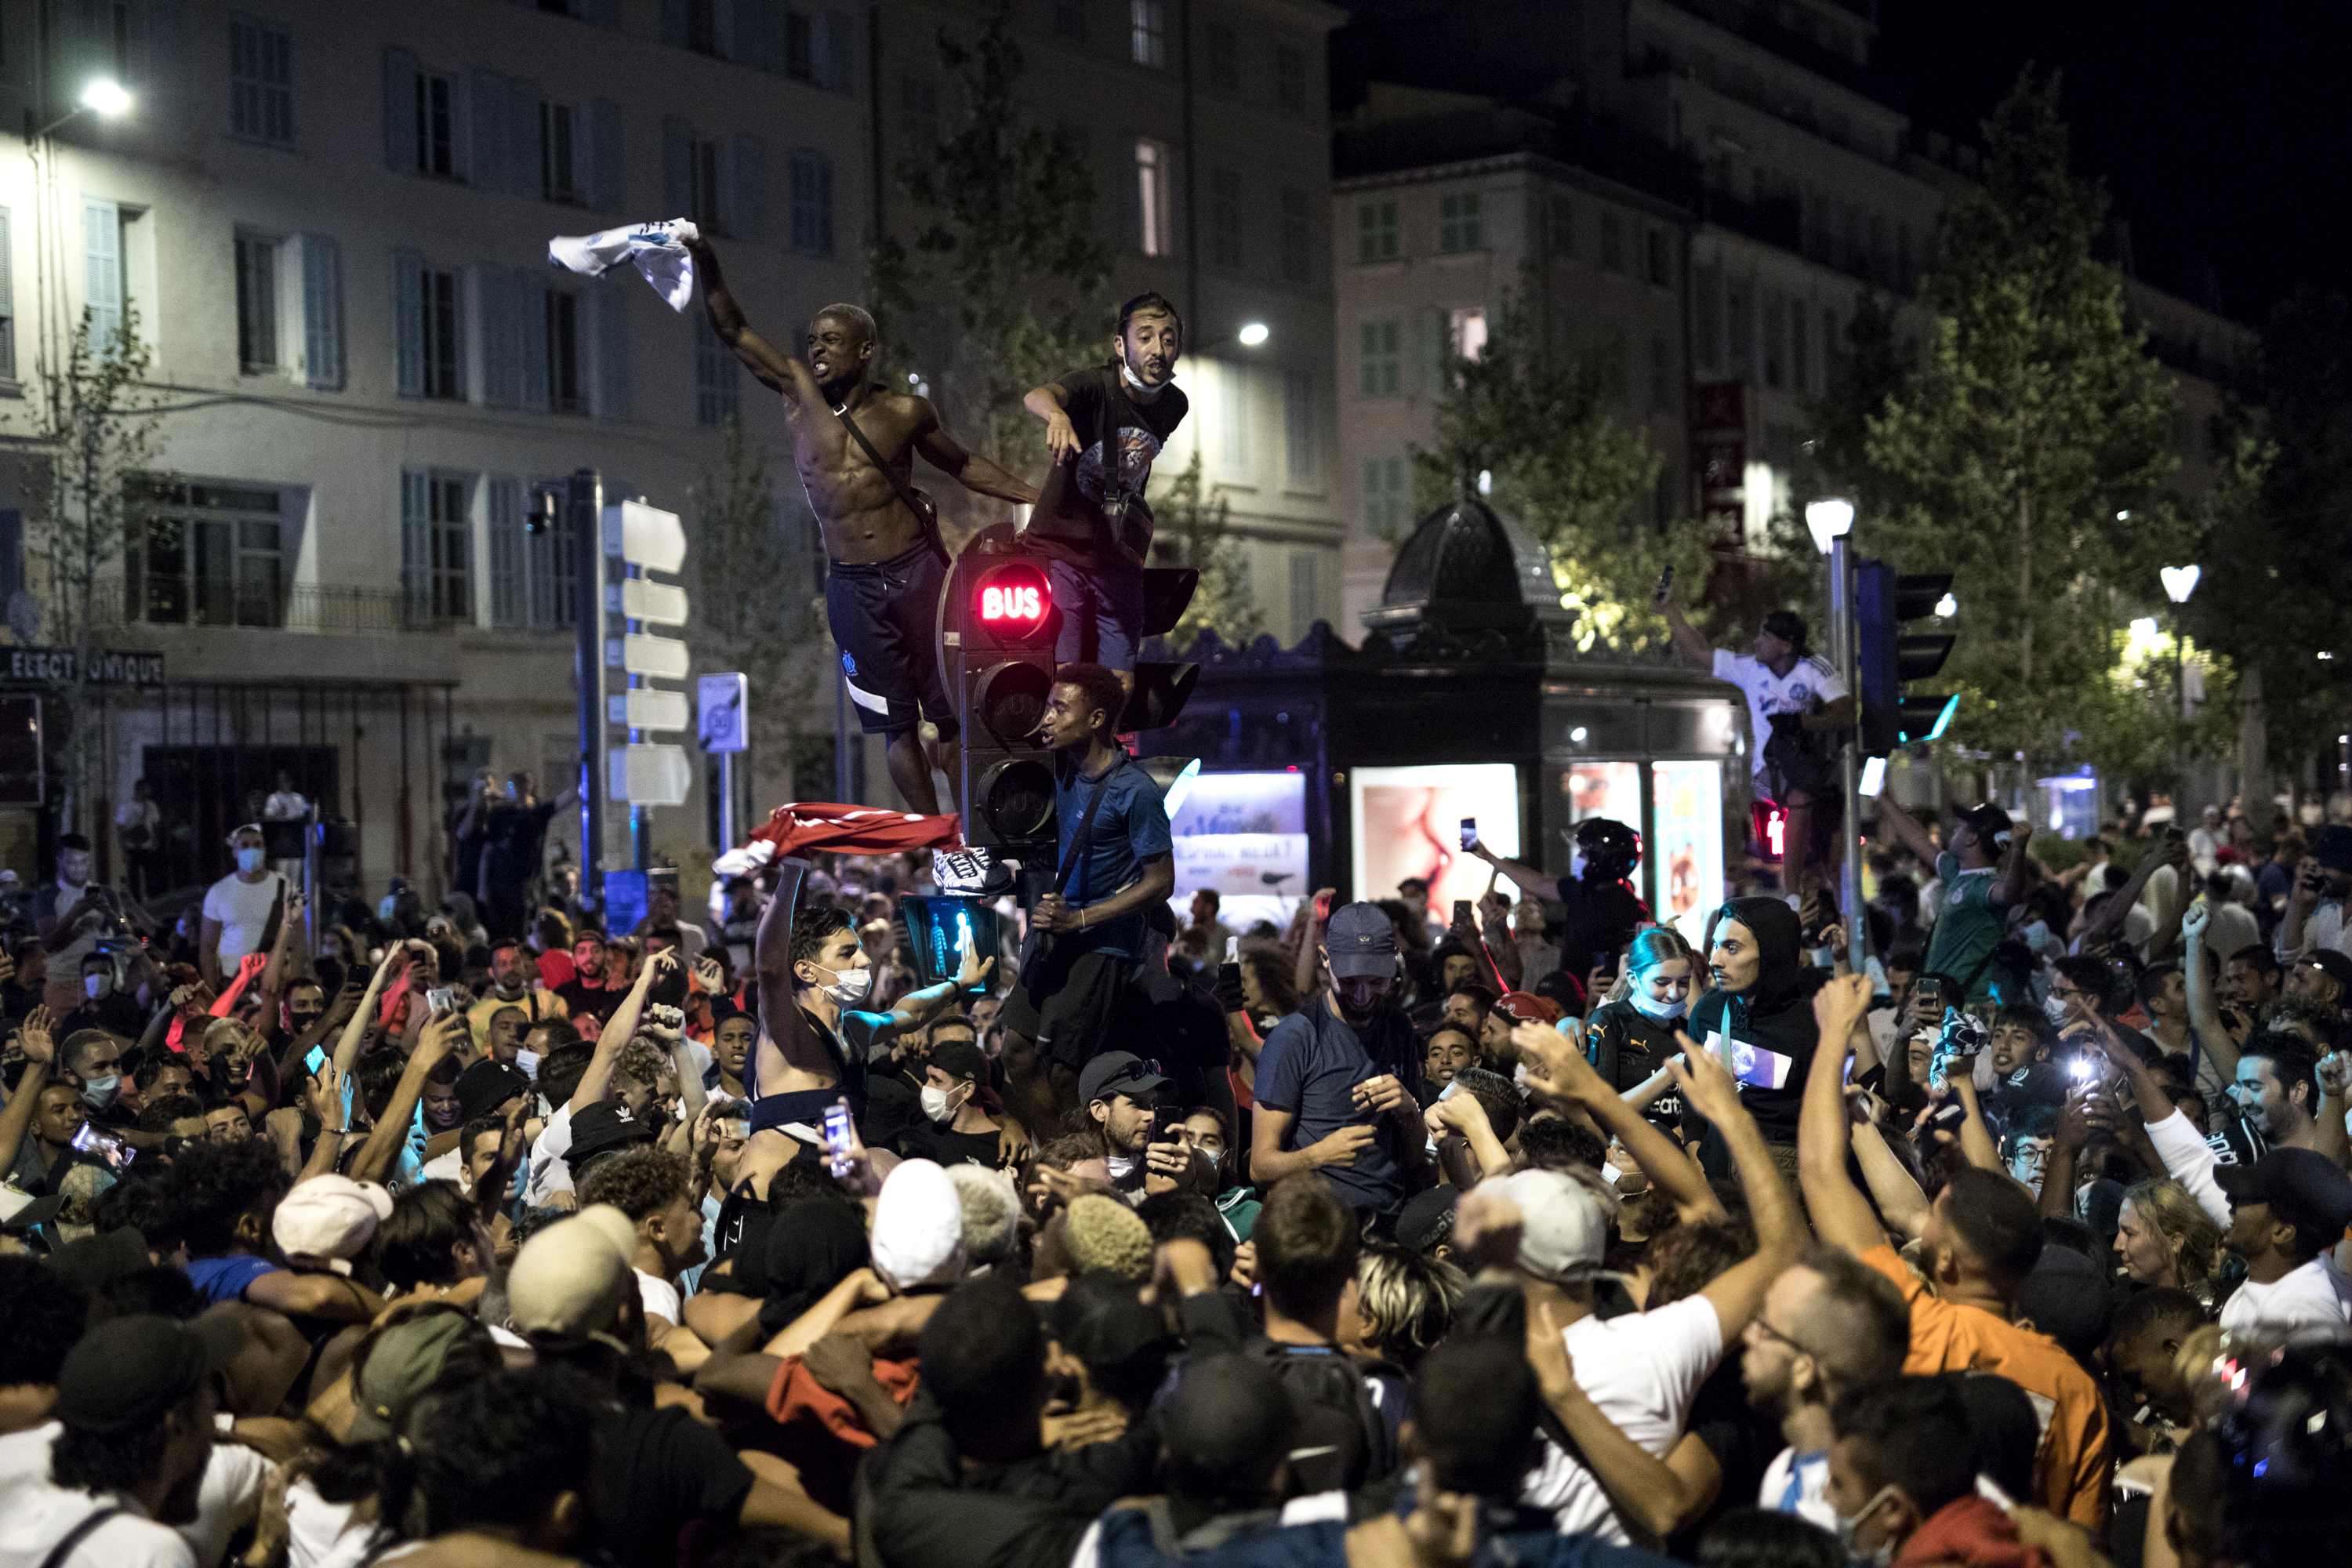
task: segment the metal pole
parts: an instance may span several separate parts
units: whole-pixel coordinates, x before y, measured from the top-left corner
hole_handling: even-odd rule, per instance
[[[719,848],[722,853],[734,847],[736,843],[735,795],[733,770],[734,752],[723,751],[719,753]]]
[[[835,676],[836,700],[835,739],[835,798],[841,805],[857,805],[851,793],[851,760],[849,751],[849,730],[845,680],[837,669]]]
[[[1841,915],[1848,928],[1849,962],[1857,972],[1863,971],[1868,953],[1868,927],[1863,916],[1859,821],[1859,730],[1855,729],[1840,752],[1840,778],[1843,812],[1842,830],[1843,857],[1839,894]],[[1831,558],[1831,606],[1832,663],[1849,691],[1858,691],[1855,663],[1856,634],[1852,588],[1852,564],[1848,537],[1840,536],[1832,540]]]
[[[566,505],[575,552],[576,680],[580,755],[578,782],[581,805],[580,896],[584,907],[602,913],[604,796],[605,761],[605,671],[601,486],[595,471],[584,468],[575,472],[567,484]]]

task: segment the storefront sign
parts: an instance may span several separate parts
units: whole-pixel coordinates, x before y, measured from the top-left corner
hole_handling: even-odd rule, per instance
[[[15,684],[73,685],[79,682],[79,650],[74,648],[37,646],[14,646],[0,651],[0,681]],[[93,684],[147,688],[162,686],[164,679],[164,656],[159,652],[134,650],[100,650],[93,655],[89,679]]]

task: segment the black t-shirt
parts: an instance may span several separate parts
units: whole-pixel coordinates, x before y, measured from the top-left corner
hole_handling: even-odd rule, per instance
[[[574,1019],[593,1015],[600,1024],[608,1021],[627,993],[626,987],[591,986],[577,975],[556,989],[555,994],[564,1003],[568,1018]]]
[[[546,828],[556,809],[553,802],[539,802],[529,805],[499,805],[489,809],[483,848],[482,886],[492,890],[526,882],[539,871]]]
[[[942,1166],[969,1163],[994,1169],[1003,1165],[1002,1133],[994,1131],[981,1135],[958,1132],[925,1119],[900,1135],[899,1151],[908,1157],[928,1159]]]
[[[656,1408],[621,1407],[602,1422],[589,1497],[604,1545],[616,1563],[669,1563],[677,1559],[679,1532],[698,1518],[731,1528],[752,1486],[754,1478],[717,1431],[696,1421],[683,1406]]]
[[[1624,880],[1587,881],[1562,877],[1557,890],[1566,911],[1560,950],[1560,968],[1582,983],[1601,956],[1620,954],[1631,942],[1638,925],[1650,919],[1647,907]]]
[[[1747,1080],[1738,1085],[1742,1104],[1751,1112],[1766,1142],[1794,1145],[1806,1076],[1818,1041],[1818,1029],[1810,997],[1799,990],[1785,991],[1761,1005],[1752,1005],[1745,998],[1713,989],[1701,997],[1692,1009],[1687,1031],[1701,1047],[1710,1047],[1713,1033],[1722,1029],[1735,1044],[1746,1044],[1787,1058],[1782,1086],[1775,1088]],[[1775,1065],[1758,1059],[1759,1070]],[[1710,1144],[1719,1143],[1719,1136],[1710,1133]]]
[[[1675,1034],[1681,1021],[1662,1024],[1641,1013],[1630,999],[1610,1002],[1594,1010],[1589,1021],[1588,1037],[1594,1067],[1608,1085],[1621,1092],[1638,1087],[1663,1068],[1667,1058],[1679,1053],[1680,1047]],[[1655,1125],[1671,1131],[1679,1125],[1683,1108],[1678,1091],[1670,1087],[1647,1105],[1643,1115]]]
[[[98,1028],[128,1040],[136,1040],[143,1034],[149,1016],[133,998],[116,992],[95,1001],[84,999],[55,1031],[55,1039],[61,1041],[83,1028]]]
[[[860,1136],[869,1148],[897,1149],[901,1139],[927,1122],[919,1100],[922,1079],[901,1069],[873,1072],[867,1079],[865,1108],[859,1122]]]
[[[1108,549],[1110,536],[1102,504],[1115,487],[1134,504],[1141,504],[1154,460],[1190,409],[1186,395],[1171,384],[1149,403],[1138,402],[1118,369],[1097,366],[1066,374],[1055,384],[1062,391],[1064,406],[1081,447],[1075,473],[1075,500],[1094,522],[1096,533],[1091,549],[1057,545],[1053,552],[1076,559],[1102,556]],[[1119,450],[1115,471],[1102,450],[1108,408],[1115,398],[1120,429]],[[1107,396],[1106,385],[1118,385],[1120,392]]]

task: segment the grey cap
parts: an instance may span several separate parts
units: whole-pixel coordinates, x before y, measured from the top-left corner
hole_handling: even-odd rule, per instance
[[[1356,901],[1334,910],[1326,927],[1325,944],[1331,973],[1340,979],[1390,975],[1394,972],[1398,945],[1393,926],[1388,915],[1373,903]]]

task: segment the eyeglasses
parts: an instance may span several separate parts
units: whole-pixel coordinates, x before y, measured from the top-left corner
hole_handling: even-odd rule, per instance
[[[1784,1344],[1798,1353],[1811,1356],[1814,1354],[1810,1348],[1769,1324],[1760,1314],[1750,1320],[1750,1326],[1772,1339]]]

